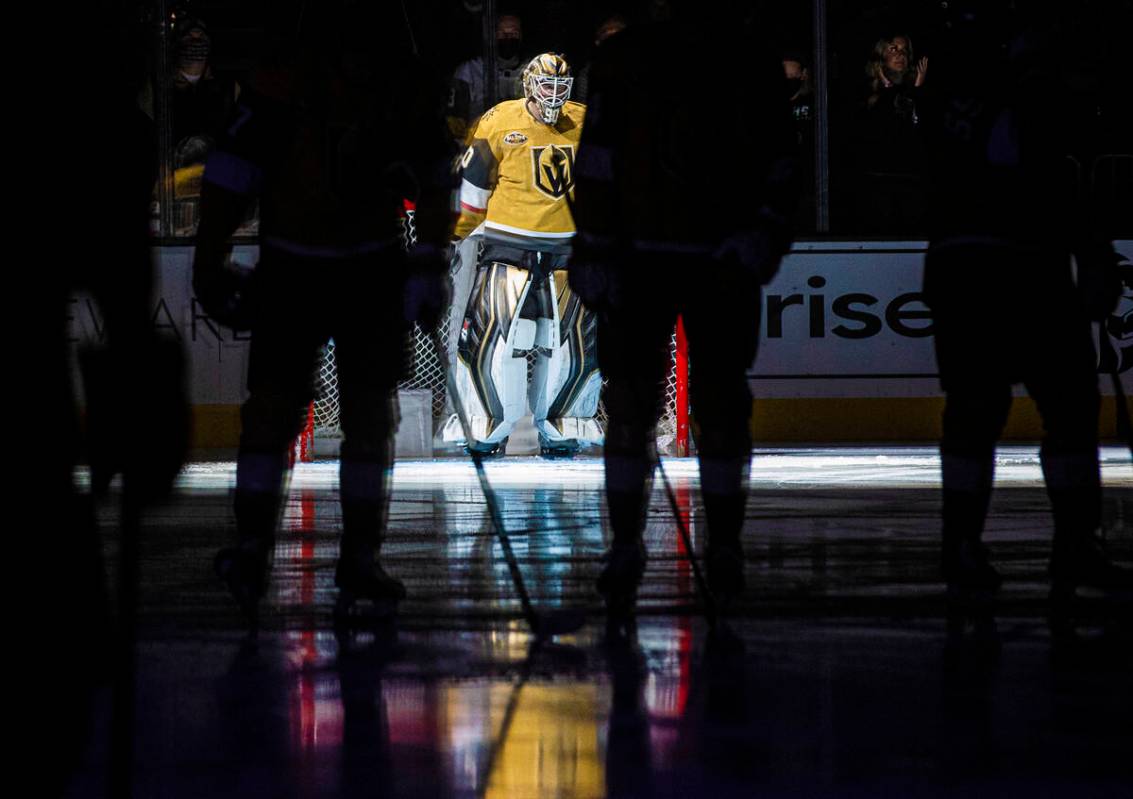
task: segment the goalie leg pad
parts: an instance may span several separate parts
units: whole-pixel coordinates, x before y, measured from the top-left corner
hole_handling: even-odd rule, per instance
[[[447,345],[450,361],[455,360],[459,336],[472,291],[476,281],[480,236],[465,238],[456,244],[450,267],[450,275],[452,282],[452,301],[450,309]]]
[[[526,358],[524,354],[515,355],[519,345],[531,346],[536,330],[534,323],[518,318],[531,286],[531,273],[525,269],[493,261],[478,270],[461,327],[456,349],[455,383],[477,442],[489,444],[502,442],[525,412]],[[443,435],[447,440],[460,440],[459,425],[448,424]]]
[[[545,443],[584,446],[603,443],[603,432],[595,419],[601,390],[601,380],[597,360],[597,317],[585,308],[568,285],[565,270],[557,270],[537,289],[547,295],[547,301],[541,305],[551,310],[551,318],[540,320],[540,333],[545,333],[537,356],[529,397],[536,427]]]

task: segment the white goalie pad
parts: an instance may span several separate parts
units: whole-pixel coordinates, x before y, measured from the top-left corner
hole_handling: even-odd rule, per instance
[[[538,319],[537,346],[534,367],[528,397],[536,427],[544,444],[552,445],[561,444],[584,447],[604,443],[604,434],[596,418],[601,392],[601,377],[597,369],[596,320],[581,304],[569,289],[564,270],[555,272],[541,289],[553,292],[553,319]]]
[[[527,360],[523,350],[530,349],[538,332],[535,321],[518,318],[530,287],[530,274],[527,270],[497,263],[475,271],[475,279],[468,293],[469,301],[457,327],[458,333],[450,366],[474,439],[481,444],[502,443],[526,411]],[[458,419],[450,417],[442,431],[442,439],[452,442],[463,442],[464,434]]]
[[[482,237],[478,235],[471,235],[456,243],[453,257],[450,263],[450,274],[453,290],[449,316],[447,348],[449,365],[456,360],[458,338],[476,275],[480,245]]]
[[[526,410],[524,391],[526,386],[527,362],[525,357],[504,357],[498,349],[499,357],[494,357],[490,371],[493,386],[503,403],[504,415],[502,419],[494,419],[486,410],[475,387],[471,371],[466,364],[458,360],[454,366],[456,389],[460,394],[472,434],[476,441],[487,444],[500,443],[507,437]],[[466,444],[464,433],[459,420],[454,413],[447,421],[442,431],[442,439],[450,443]]]
[[[561,417],[552,421],[536,419],[535,426],[542,440],[549,446],[553,446],[561,444],[581,447],[585,447],[604,444],[604,434],[598,422],[593,418],[579,417]]]

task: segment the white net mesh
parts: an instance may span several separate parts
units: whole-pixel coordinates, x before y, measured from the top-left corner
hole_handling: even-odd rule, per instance
[[[313,403],[313,422],[315,433],[324,435],[337,432],[339,428],[339,392],[333,339],[324,346],[318,372],[316,386],[316,397]]]
[[[408,377],[399,384],[399,389],[431,390],[434,422],[442,421],[446,413],[446,384],[445,367],[448,357],[448,353],[438,353],[434,341],[438,338],[424,333],[416,324],[413,331],[411,368]],[[319,368],[314,405],[314,432],[317,437],[332,438],[339,435],[339,393],[333,339],[325,346]],[[676,440],[677,427],[676,412],[677,378],[675,367],[676,339],[674,332],[670,346],[670,368],[666,377],[664,405],[656,430],[658,450],[670,453]],[[409,211],[405,221],[405,233],[408,243],[415,240],[413,212]],[[448,342],[448,321],[446,316],[439,329],[439,340]],[[606,421],[605,407],[600,404],[597,417],[604,428]]]
[[[666,376],[664,391],[664,406],[656,428],[658,450],[668,453],[675,444],[677,433],[677,386],[678,378],[676,370],[676,334],[674,330],[670,343],[670,366]]]

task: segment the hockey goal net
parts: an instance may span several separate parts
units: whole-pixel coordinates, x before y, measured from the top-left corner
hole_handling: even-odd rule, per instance
[[[666,376],[663,407],[656,429],[658,451],[670,455],[684,456],[689,454],[688,375],[687,344],[679,320],[670,342],[670,367]],[[412,336],[412,360],[409,376],[399,384],[399,390],[423,390],[431,392],[431,405],[435,431],[450,411],[447,403],[446,368],[450,353],[438,351],[435,341],[449,342],[449,322],[447,317],[435,332],[426,332],[415,324]],[[307,461],[313,456],[315,439],[335,439],[341,436],[339,424],[339,395],[334,340],[324,347],[318,368],[315,399],[308,415],[308,424],[298,443],[298,456]],[[415,240],[414,213],[408,202],[403,222],[407,246]],[[599,405],[598,418],[604,429],[606,420],[604,405]]]

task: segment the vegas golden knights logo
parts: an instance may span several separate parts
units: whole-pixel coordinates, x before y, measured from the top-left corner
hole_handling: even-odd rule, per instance
[[[561,199],[573,188],[574,182],[573,170],[574,158],[574,147],[570,145],[561,146],[555,145],[531,147],[533,174],[533,183],[540,192],[554,199]]]

